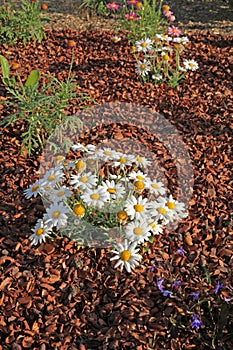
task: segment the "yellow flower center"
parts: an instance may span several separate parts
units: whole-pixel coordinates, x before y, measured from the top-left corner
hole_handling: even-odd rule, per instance
[[[144,210],[144,209],[143,205],[139,204],[135,204],[137,205],[134,205],[134,208],[136,212],[143,212]]]
[[[56,179],[56,175],[54,174],[50,174],[52,175],[49,175],[47,179],[48,181],[52,181]]]
[[[142,157],[138,155],[137,154],[136,159],[138,162],[142,162]]]
[[[137,9],[140,9],[142,7],[142,3],[140,2],[136,2],[136,5],[135,5]]]
[[[135,235],[142,235],[143,233],[143,229],[140,227],[135,227],[133,231]]]
[[[140,68],[141,70],[145,70],[146,69],[146,65],[145,64],[141,64]]]
[[[108,150],[106,150],[105,149],[104,154],[108,156],[112,154],[112,152]]]
[[[169,209],[174,209],[176,206],[174,202],[167,202],[166,205]]]
[[[169,5],[163,5],[163,11],[169,11],[170,9]]]
[[[169,59],[169,57],[166,53],[164,56],[163,54],[163,59],[164,61],[168,61]]]
[[[34,185],[31,190],[33,192],[34,192],[40,187],[38,185]]]
[[[126,211],[122,210],[123,211],[119,211],[117,214],[117,218],[120,222],[125,221],[128,217],[128,215]]]
[[[136,176],[136,177],[138,180],[143,181],[145,178],[143,176],[139,175]]]
[[[144,42],[142,43],[141,44],[142,48],[144,48],[148,45],[146,44],[148,43]]]
[[[190,62],[189,61],[189,65],[192,69],[194,67],[194,63]]]
[[[164,215],[167,213],[166,209],[162,207],[158,207],[160,208],[157,208],[158,213]]]
[[[116,193],[116,189],[114,188],[108,188],[108,190],[107,191],[111,194],[115,194]]]
[[[125,157],[121,157],[118,161],[123,164],[123,163],[127,163],[125,162],[127,161]]]
[[[62,155],[57,155],[56,158],[57,162],[61,162],[64,161],[65,157]]]
[[[84,171],[86,167],[86,163],[84,161],[80,160],[79,159],[75,165],[75,169],[79,172],[80,172]]]
[[[83,217],[85,213],[85,209],[83,205],[79,204],[75,204],[77,205],[74,205],[73,212],[79,217]]]
[[[38,237],[39,236],[43,234],[44,233],[44,229],[40,227],[40,228],[37,229],[35,233]]]
[[[126,250],[122,251],[120,255],[121,259],[121,260],[125,261],[129,261],[129,260],[131,256],[131,255],[130,251]]]
[[[91,194],[90,198],[93,200],[97,200],[101,197],[100,196],[98,193],[95,193]]]
[[[80,182],[85,183],[89,180],[88,179],[86,176],[82,176],[81,178],[80,176]]]
[[[156,183],[152,183],[154,184],[151,184],[151,187],[155,189],[158,189],[159,187]]]
[[[145,187],[144,183],[142,182],[144,181],[136,181],[135,180],[134,185],[137,190],[143,190]]]
[[[153,222],[154,223],[150,223],[151,228],[155,229],[156,228],[156,224]]]
[[[59,218],[60,214],[61,214],[60,211],[56,210],[58,211],[54,211],[52,215],[52,218],[55,219]]]
[[[46,191],[50,191],[51,190],[51,186],[47,186],[43,189]]]
[[[62,197],[65,193],[66,192],[62,190],[58,192],[57,193],[57,197]]]

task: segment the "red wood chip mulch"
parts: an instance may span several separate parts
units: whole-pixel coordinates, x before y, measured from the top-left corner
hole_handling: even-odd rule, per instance
[[[31,230],[44,211],[40,198],[26,200],[22,193],[37,177],[37,171],[40,165],[40,156],[38,152],[25,159],[20,153],[20,139],[25,126],[22,121],[1,131],[1,183],[0,286],[0,349],[63,349],[136,349],[233,349],[232,332],[233,327],[232,310],[232,245],[232,180],[233,110],[232,89],[233,37],[208,34],[192,34],[183,54],[197,61],[200,69],[190,73],[187,79],[175,89],[164,83],[156,86],[150,83],[143,85],[135,72],[135,62],[126,38],[114,45],[111,32],[76,32],[66,29],[62,31],[48,31],[48,38],[42,44],[12,47],[2,46],[1,53],[12,63],[19,63],[18,73],[25,78],[32,69],[37,69],[42,73],[52,73],[60,79],[66,78],[73,51],[67,46],[68,40],[76,40],[74,71],[76,75],[77,90],[88,94],[99,104],[117,101],[148,107],[160,113],[180,132],[190,154],[194,176],[193,195],[189,204],[189,216],[172,232],[159,235],[143,255],[142,264],[131,274],[114,269],[114,262],[110,262],[111,252],[107,249],[81,248],[77,250],[76,243],[67,238],[50,241],[37,247],[31,246],[28,238]],[[203,323],[199,329],[192,328],[193,314],[197,314]],[[73,115],[79,111],[79,101],[72,101],[68,112]],[[163,279],[164,290],[173,291],[169,296],[159,290],[156,279]],[[1,104],[1,119],[8,113],[7,108]],[[7,94],[1,82],[0,91],[2,100]],[[150,142],[153,147],[153,139],[142,137],[142,142]],[[199,292],[199,302],[189,294]],[[93,140],[101,133],[101,128],[97,128]],[[167,175],[172,164],[167,162]],[[181,246],[185,252],[177,251]],[[218,282],[222,288],[216,290]],[[130,128],[126,132],[130,135]]]

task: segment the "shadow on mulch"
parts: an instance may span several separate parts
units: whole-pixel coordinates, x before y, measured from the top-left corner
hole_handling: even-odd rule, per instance
[[[78,85],[77,90],[86,93],[99,104],[117,101],[129,103],[150,108],[159,113],[179,131],[189,151],[194,173],[193,195],[189,203],[189,214],[172,233],[165,232],[158,236],[143,255],[142,264],[131,274],[114,269],[114,264],[110,262],[111,251],[102,249],[77,248],[76,243],[67,238],[50,241],[38,247],[31,247],[28,238],[31,230],[44,211],[43,205],[39,199],[25,200],[23,192],[37,177],[40,164],[40,152],[27,159],[20,155],[21,134],[26,125],[20,121],[15,125],[2,130],[1,151],[1,228],[0,249],[1,253],[0,300],[0,349],[114,349],[232,349],[232,259],[232,153],[233,135],[232,120],[233,106],[232,101],[231,50],[233,39],[210,35],[192,35],[184,53],[186,57],[196,59],[200,69],[190,73],[186,81],[175,89],[163,84],[155,86],[150,83],[143,85],[135,73],[136,62],[130,53],[130,48],[125,37],[118,45],[111,42],[112,33],[64,31],[48,31],[48,37],[44,44],[12,47],[2,46],[1,53],[12,63],[17,61],[20,65],[18,73],[25,78],[32,69],[37,69],[41,72],[55,74],[61,79],[66,78],[72,54],[67,45],[69,39],[78,38],[75,50],[75,78]],[[192,314],[197,312],[203,324],[198,331],[191,328]],[[158,288],[155,278],[164,279],[163,286],[173,292],[167,297]],[[73,115],[80,112],[79,100],[71,102],[68,112]],[[7,108],[1,104],[1,120],[8,112]],[[169,178],[170,163],[163,165],[165,173]],[[199,291],[199,303],[189,295]],[[215,288],[219,280],[223,287],[216,293]],[[1,83],[0,92],[5,97],[5,90]],[[176,253],[182,246],[185,254]]]

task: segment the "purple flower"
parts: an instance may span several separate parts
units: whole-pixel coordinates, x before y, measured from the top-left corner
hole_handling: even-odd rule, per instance
[[[181,247],[177,250],[176,250],[175,254],[181,254],[183,257],[185,254],[183,247]]]
[[[156,280],[156,282],[159,290],[162,292],[164,291],[163,288],[162,284],[164,280],[164,278],[163,278],[160,280],[159,281],[157,277]]]
[[[219,281],[218,281],[216,286],[214,290],[214,293],[217,294],[219,290],[219,289],[224,288],[226,288],[224,286],[220,285]]]
[[[169,296],[173,293],[170,291],[166,290],[164,291],[163,292],[163,296],[167,297],[165,296]]]
[[[157,285],[159,290],[162,292],[163,296],[168,296],[172,294],[172,292],[167,290],[164,290],[162,284],[164,280],[164,278],[163,278],[160,280],[159,281],[157,277],[156,279]]]
[[[201,319],[200,321],[198,317],[195,313],[193,316],[192,314],[193,320],[192,324],[191,322],[191,327],[194,328],[196,328],[198,330],[199,328],[202,324]]]
[[[176,287],[174,286],[180,287],[181,285],[181,281],[179,280],[177,280],[172,283],[172,287]]]
[[[194,293],[196,292],[194,292],[190,294],[189,295],[194,297],[196,301],[197,300],[199,299],[199,292]]]

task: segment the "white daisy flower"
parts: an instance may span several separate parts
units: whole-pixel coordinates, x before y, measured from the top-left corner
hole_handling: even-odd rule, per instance
[[[149,177],[148,179],[147,174],[145,174],[141,171],[132,171],[128,176],[130,180],[139,181],[143,181],[146,185],[149,184]]]
[[[48,221],[50,223],[58,229],[63,227],[66,226],[68,217],[69,216],[65,215],[69,213],[69,210],[67,206],[66,206],[62,203],[54,203],[48,208],[46,210]]]
[[[112,39],[112,41],[115,43],[119,43],[117,42],[121,41],[121,37],[117,36],[113,36]]]
[[[128,242],[126,239],[122,244],[118,243],[115,248],[117,249],[113,251],[113,253],[117,254],[110,259],[111,261],[116,260],[118,260],[114,267],[116,268],[120,266],[121,272],[125,266],[126,269],[128,273],[129,271],[129,273],[138,265],[142,258],[142,256],[138,253],[139,249],[135,249],[137,244],[137,242]]]
[[[72,174],[71,177],[70,184],[74,186],[75,189],[79,188],[82,190],[90,189],[95,186],[96,186],[98,180],[96,176],[90,172],[86,173],[76,175]]]
[[[155,37],[155,39],[162,41],[169,42],[173,40],[174,39],[166,34],[156,34]]]
[[[125,167],[126,166],[131,166],[134,160],[134,156],[133,155],[123,154],[118,155],[120,154],[118,154],[116,158],[109,164],[111,164],[116,167],[119,166],[121,169]]]
[[[36,197],[39,193],[40,189],[41,191],[40,185],[41,187],[41,184],[39,180],[38,180],[36,181],[34,182],[36,183],[31,184],[28,189],[24,190],[24,194],[27,200],[28,199],[32,197]]]
[[[146,220],[135,220],[135,221],[128,223],[125,228],[125,233],[129,241],[137,241],[137,243],[143,243],[144,241],[148,241],[148,240],[151,235],[150,230],[151,228]]]
[[[185,204],[177,201],[178,200],[173,199],[172,195],[169,195],[168,199],[167,197],[166,205],[171,211],[171,212],[173,219],[178,220],[184,218],[188,216],[188,214],[185,210]]]
[[[127,213],[130,217],[132,219],[136,218],[138,220],[143,219],[147,216],[148,212],[148,207],[147,198],[144,198],[143,200],[142,196],[140,196],[137,198],[134,196],[132,196],[126,200],[124,208]]]
[[[70,148],[75,151],[78,150],[83,151],[81,152],[91,153],[89,154],[95,153],[96,148],[97,147],[91,144],[88,144],[85,146],[80,143],[76,143],[78,144],[75,144]]]
[[[39,219],[36,224],[35,226],[32,230],[33,234],[28,238],[30,239],[32,244],[35,245],[39,243],[45,242],[47,236],[48,238],[52,232],[52,228],[50,224],[49,226],[44,219]]]
[[[189,41],[188,37],[186,36],[182,36],[184,37],[175,37],[173,38],[173,42],[184,45],[188,43]]]
[[[152,79],[159,82],[159,80],[160,82],[163,78],[162,74],[156,73],[152,75]]]
[[[119,158],[119,152],[117,152],[113,150],[110,148],[104,148],[99,150],[100,156],[105,162],[109,161],[110,159],[112,160],[117,158],[118,156]]]
[[[67,200],[67,198],[68,198],[72,195],[72,191],[68,188],[64,186],[63,186],[58,189],[54,189],[51,193],[50,196],[50,200],[56,202],[62,202],[63,200]]]
[[[137,67],[136,70],[137,74],[139,74],[141,76],[146,76],[150,71],[151,70],[150,63],[148,60],[145,59],[142,61],[139,60],[137,63]]]
[[[145,157],[138,155],[135,156],[135,161],[134,161],[137,166],[140,167],[140,166],[146,168],[151,165],[151,162]]]
[[[157,221],[153,221],[149,223],[150,230],[152,233],[153,234],[157,235],[163,232],[163,228],[162,225],[158,224]]]
[[[57,167],[51,169],[47,171],[46,172],[41,180],[41,186],[44,188],[48,186],[54,187],[56,183],[60,182],[61,181],[65,178],[65,175],[63,171],[61,166],[57,166]]]
[[[98,188],[96,189],[86,189],[86,192],[81,195],[81,197],[84,202],[87,206],[94,206],[100,208],[102,208],[105,203],[110,199],[110,195],[109,192],[102,188]]]
[[[86,149],[86,147],[80,143],[76,143],[78,144],[75,144],[70,148],[74,151],[78,151],[76,150],[85,151]]]
[[[150,178],[149,183],[150,181],[149,186],[150,192],[156,195],[162,195],[166,194],[166,190],[162,182],[160,182],[155,179],[151,180]]]
[[[173,217],[173,216],[170,209],[169,209],[167,205],[166,207],[167,199],[163,197],[159,197],[155,200],[157,201],[151,201],[149,204],[151,218],[156,221],[161,221],[162,224],[166,224],[171,221],[172,221]]]
[[[184,64],[185,69],[193,71],[197,70],[199,66],[198,67],[198,63],[194,60],[184,60],[183,64]]]
[[[136,46],[138,52],[143,52],[145,53],[149,51],[153,50],[153,42],[152,40],[148,38],[145,38],[135,42],[135,46]]]
[[[109,192],[110,198],[111,199],[116,199],[124,197],[125,193],[125,188],[119,183],[115,183],[114,180],[108,181],[110,180],[105,180],[107,181],[103,182],[99,188],[103,188],[105,191]]]

